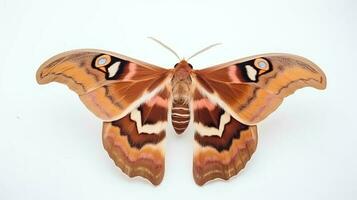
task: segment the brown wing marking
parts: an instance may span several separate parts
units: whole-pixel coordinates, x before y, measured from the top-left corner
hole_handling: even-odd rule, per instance
[[[165,131],[167,124],[168,110],[167,112],[169,92],[165,89],[137,108],[124,117],[118,120],[110,122],[104,122],[103,127],[103,144],[110,156],[121,170],[130,177],[140,176],[149,180],[152,184],[156,185],[160,184],[163,178],[165,169],[164,150]]]
[[[243,124],[236,120],[228,113],[222,109],[219,105],[214,103],[202,95],[196,90],[194,93],[193,109],[194,109],[195,143],[193,163],[193,174],[195,181],[198,185],[202,185],[211,180],[218,178],[224,179],[226,180],[235,175],[243,168],[250,159],[256,148],[257,142],[257,131],[256,126],[250,126]]]

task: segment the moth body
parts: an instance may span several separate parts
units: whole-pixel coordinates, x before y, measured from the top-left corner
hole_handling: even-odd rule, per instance
[[[183,133],[186,129],[189,123],[190,119],[190,115],[189,102],[191,101],[192,93],[192,80],[191,75],[192,69],[192,65],[183,59],[182,61],[176,64],[173,73],[173,77],[171,81],[172,87],[172,93],[171,91],[173,101],[172,102],[172,112],[171,117],[173,126],[177,134]]]

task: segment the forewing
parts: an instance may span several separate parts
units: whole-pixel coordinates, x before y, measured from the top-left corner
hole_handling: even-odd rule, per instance
[[[193,77],[199,90],[211,99],[220,104],[220,106],[231,113],[235,119],[243,123],[252,125],[264,119],[280,105],[284,98],[300,88],[308,86],[323,90],[326,86],[326,79],[324,74],[318,66],[306,59],[298,56],[287,54],[265,54],[238,60],[201,70],[195,70]]]
[[[153,96],[159,91],[165,87],[170,77],[171,71],[118,54],[106,51],[98,50],[85,49],[71,51],[60,54],[51,58],[42,65],[37,72],[37,79],[38,83],[43,84],[55,81],[65,84],[79,95],[83,103],[98,117],[106,121],[113,121],[121,118],[144,101]]]

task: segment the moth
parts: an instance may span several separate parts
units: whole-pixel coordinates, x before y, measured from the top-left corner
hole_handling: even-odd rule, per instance
[[[177,134],[184,133],[189,124],[194,125],[194,138],[193,175],[195,182],[200,185],[217,178],[227,180],[243,169],[256,149],[258,136],[256,124],[267,117],[271,113],[281,104],[284,98],[300,88],[308,86],[323,90],[326,86],[326,78],[323,72],[317,65],[305,58],[294,55],[282,53],[263,54],[236,60],[196,71],[186,59],[180,59],[174,51],[159,41],[181,60],[171,69],[163,68],[122,55],[108,51],[89,49],[74,50],[57,55],[47,60],[38,70],[36,76],[38,84],[45,84],[53,81],[65,84],[72,90],[78,94],[80,99],[90,111],[103,121],[102,140],[105,149],[118,167],[130,177],[140,176],[148,180],[155,185],[160,184],[164,176],[165,164],[165,141],[167,127],[172,125]],[[212,45],[195,54],[194,56],[213,46]]]

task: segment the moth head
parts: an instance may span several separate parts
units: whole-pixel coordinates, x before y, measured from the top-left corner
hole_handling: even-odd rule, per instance
[[[182,60],[178,63],[176,63],[174,67],[176,70],[180,68],[185,69],[188,71],[191,71],[193,68],[193,66],[185,60],[184,59]]]
[[[183,60],[174,65],[174,71],[173,80],[175,80],[179,81],[188,79],[191,80],[190,74],[191,74],[193,66],[185,60]]]

